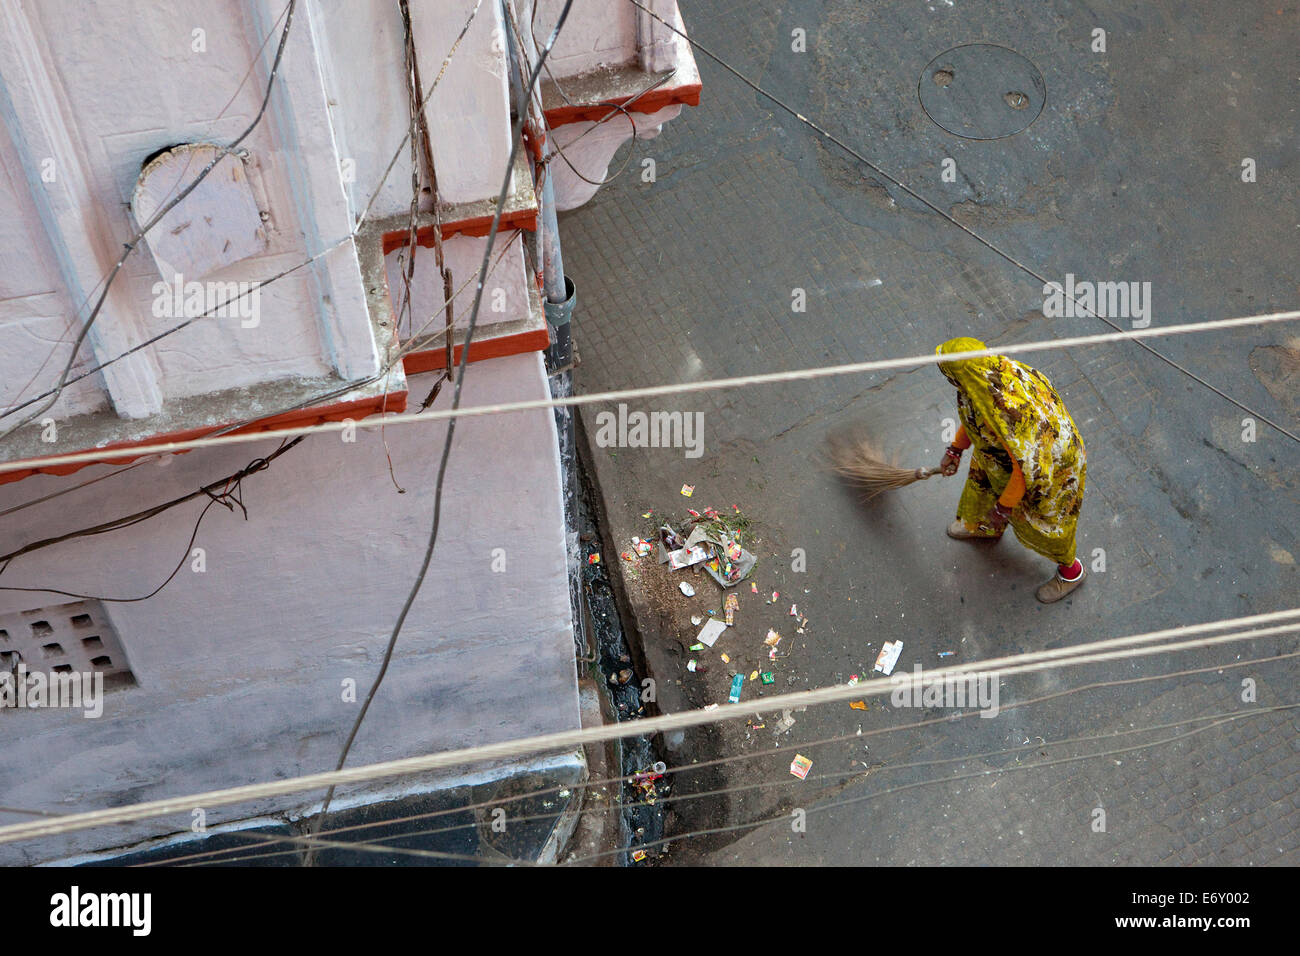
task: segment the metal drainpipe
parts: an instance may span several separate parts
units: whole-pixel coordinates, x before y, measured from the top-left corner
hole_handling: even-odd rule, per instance
[[[538,233],[534,250],[539,246],[543,273],[544,313],[551,336],[545,359],[552,398],[573,395],[571,362],[572,358],[571,319],[576,301],[576,288],[564,272],[553,185],[549,169],[543,164],[540,168],[542,184]],[[571,611],[577,655],[581,660],[590,654],[583,591],[583,568],[578,526],[579,511],[575,412],[571,407],[556,407],[554,411],[559,446]],[[502,20],[508,35],[509,75],[512,101],[518,105],[522,94],[523,82],[517,50],[523,39],[515,36],[502,0]]]
[[[570,364],[572,357],[571,320],[576,300],[576,289],[571,279],[565,274],[555,204],[553,179],[549,169],[544,172],[540,222],[545,296],[544,310],[552,335],[552,344],[548,352],[548,362],[553,372]],[[571,381],[571,374],[566,370],[555,377]]]
[[[543,257],[544,311],[551,334],[551,344],[547,351],[547,365],[552,398],[567,397],[573,394],[571,320],[576,300],[576,287],[564,272],[551,172],[546,168],[541,200],[540,232]],[[576,644],[581,658],[589,653],[583,585],[582,551],[578,528],[578,470],[575,410],[571,407],[554,408],[561,462],[571,605]]]

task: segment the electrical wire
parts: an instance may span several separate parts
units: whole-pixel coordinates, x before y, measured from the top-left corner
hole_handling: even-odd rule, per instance
[[[1098,752],[1002,768],[996,768],[923,780],[845,799],[803,808],[807,814],[826,811],[938,783],[946,783],[1026,771],[1139,751],[1187,739],[1237,720],[1260,716],[1272,712],[1300,708],[1300,703],[1290,703],[1229,716],[1202,727],[1156,741]],[[787,822],[791,819],[787,812],[775,816],[721,827],[695,830],[649,842],[565,860],[565,865],[574,866],[633,850],[645,850],[696,837],[756,828],[775,822]],[[1118,731],[1115,736],[1134,731]],[[1178,726],[1188,722],[1184,721],[1168,726]],[[870,771],[860,774],[866,777]]]
[[[171,335],[181,331],[200,319],[211,317],[228,306],[311,264],[348,243],[355,241],[388,177],[408,142],[409,129],[396,149],[377,185],[371,194],[366,206],[350,233],[328,245],[317,253],[233,296],[200,314],[184,320],[122,352],[69,378],[63,383],[63,387],[81,380]],[[421,109],[434,93],[461,41],[468,31],[483,1],[478,1],[443,62],[441,69],[421,100]],[[0,420],[47,397],[58,395],[59,389],[50,389],[0,413]],[[362,382],[351,383],[336,393],[341,394],[377,380],[380,376],[376,375]],[[0,434],[0,439],[6,437],[20,425]]]
[[[217,154],[200,172],[193,182],[160,208],[130,240],[105,280],[99,297],[72,345],[68,360],[56,386],[46,403],[0,434],[2,440],[52,407],[68,384],[68,378],[82,344],[99,315],[108,293],[121,269],[143,237],[160,222],[162,218],[196,189],[220,161],[229,155],[252,133],[264,116],[271,97],[291,28],[297,0],[289,0],[285,21],[261,106],[249,126],[230,144],[217,150]],[[30,401],[0,413],[1,420],[32,402]]]
[[[245,477],[266,468],[270,462],[299,444],[304,436],[300,436],[290,441],[283,441],[277,450],[262,458],[255,459],[243,468],[225,477],[205,485],[194,491],[161,504],[81,530],[66,533],[33,542],[0,556],[0,575],[13,559],[41,548],[76,538],[96,535],[126,528],[154,517],[169,509],[201,496],[222,497],[217,492],[220,488],[223,494],[232,484],[237,486]],[[44,587],[30,590],[49,590]]]
[[[478,273],[479,277],[462,347],[461,362],[456,378],[447,429],[434,489],[434,513],[428,542],[417,576],[400,612],[386,647],[379,671],[368,692],[345,743],[336,768],[336,773],[343,770],[348,754],[373,700],[388,670],[398,637],[428,571],[437,542],[440,525],[444,484],[456,423],[455,413],[459,409],[471,345],[479,316],[486,275],[488,271],[493,247],[513,177],[515,161],[521,140],[518,130],[512,130],[512,144]],[[528,100],[540,74],[540,70],[550,53],[570,13],[574,0],[566,0],[556,24],[521,94],[518,110],[518,122],[522,123]],[[331,783],[313,825],[314,834],[326,817],[337,785]],[[314,859],[310,849],[303,865],[311,865]]]
[[[258,49],[250,59],[250,63],[234,92],[219,112],[208,124],[207,129],[200,138],[206,139],[213,127],[226,113],[246,84],[263,52],[289,7],[288,2],[274,22]],[[15,404],[33,383],[56,353],[58,349],[65,341],[74,324],[70,321],[57,340],[46,357],[19,391],[15,395],[14,400]],[[194,155],[193,150],[187,154],[185,164],[170,189],[162,198],[162,202],[171,196],[189,171]],[[75,310],[79,313],[103,284],[106,279],[102,278]],[[76,380],[69,380],[68,385]]]
[[[762,96],[899,188],[916,200],[1009,263],[1046,286],[1050,280],[963,223],[896,177],[888,173],[861,153],[745,76],[724,60],[637,0],[627,0],[632,4],[658,21]],[[1214,385],[1163,353],[1139,340],[1138,344],[1153,355],[1245,412],[1258,419],[1299,444],[1300,436],[1224,392]],[[1068,296],[1079,308],[1118,331],[1120,326],[1089,308],[1073,296]]]
[[[752,701],[644,718],[640,720],[529,737],[271,781],[67,815],[53,821],[0,826],[0,844],[111,824],[125,823],[187,811],[194,806],[217,807],[318,789],[450,768],[531,754],[562,751],[589,744],[744,718],[754,712]],[[1024,653],[930,670],[922,674],[896,674],[889,680],[870,681],[853,686],[834,686],[764,698],[764,710],[791,709],[891,693],[896,689],[922,687],[925,683],[968,678],[974,673],[996,673],[998,677],[1157,655],[1300,631],[1300,607],[1281,611],[1190,625],[1056,649]],[[1254,629],[1155,645],[1157,641],[1248,625]],[[1291,623],[1265,627],[1256,626],[1285,620]]]
[[[761,384],[774,384],[896,369],[999,355],[1026,354],[1137,339],[1200,333],[1300,319],[1300,310],[1200,322],[1004,345],[997,348],[866,361],[723,378],[467,407],[453,411],[397,414],[357,421],[352,426],[339,422],[275,429],[275,435],[292,435],[336,432],[348,427],[369,428],[486,415],[619,402],[652,397],[710,391]],[[76,453],[0,462],[0,473],[68,464],[89,462],[100,463],[107,459],[173,452],[202,447],[258,441],[264,434],[241,434]]]
[[[0,512],[0,518],[8,515],[42,503],[116,476],[148,463],[163,460],[158,456],[149,456],[105,474],[96,477],[22,503],[4,510]]]
[[[1250,711],[1198,716],[1168,723],[1055,740],[1040,739],[1016,747],[940,758],[870,766],[862,769],[812,775],[803,779],[791,777],[730,786],[702,792],[666,796],[660,799],[666,806],[692,800],[747,792],[792,789],[807,783],[838,781],[837,788],[842,789],[856,778],[863,780],[881,773],[972,761],[1080,743],[1107,740],[1210,721],[1209,726],[1197,728],[1190,733],[1127,748],[1085,754],[1054,761],[1020,764],[1013,768],[993,768],[968,774],[932,778],[902,787],[880,792],[875,795],[973,777],[993,776],[1010,769],[1039,769],[1057,762],[1073,762],[1158,746],[1235,721],[1300,708],[1300,702],[1259,708]],[[380,841],[432,836],[477,827],[477,822],[383,836],[342,844],[377,851],[388,845]],[[564,865],[575,865],[604,857],[657,846],[702,835],[700,831],[687,831],[652,843],[632,844],[598,854],[566,860]],[[226,858],[190,865],[223,865],[297,852],[290,849],[272,853]],[[653,806],[652,802],[632,802],[591,809],[583,807],[577,814],[606,813],[616,809]],[[558,814],[547,813],[508,817],[509,823],[515,825],[554,819]],[[775,817],[736,825],[737,829],[790,819],[788,811]],[[237,852],[258,846],[254,845],[212,852]],[[153,865],[168,865],[178,861],[173,858]],[[809,750],[813,744],[801,743],[798,748]],[[406,848],[392,847],[392,852],[400,853]],[[376,822],[369,827],[385,825]]]
[[[856,741],[883,734],[918,730],[925,727],[979,716],[980,710],[971,710],[952,715],[795,743],[667,768],[662,776],[674,778],[710,767],[739,761],[750,762],[790,751],[808,750],[822,745]],[[1092,683],[1000,706],[1001,713],[1085,691],[1257,665],[1300,657],[1300,651],[1263,658],[1256,658],[1133,678]],[[502,808],[506,805],[571,790],[577,787],[556,785],[510,796],[468,804],[463,806],[389,818],[379,821],[320,831],[322,836],[335,836],[342,833],[412,822],[480,810]],[[232,858],[224,856],[277,844],[275,836],[262,834],[266,839],[258,844],[205,851],[136,865],[143,866],[161,866],[221,856],[216,862],[238,862],[296,853],[293,849]],[[875,769],[882,770],[982,758],[1090,738],[1065,738],[1059,740],[1025,743],[1016,748],[908,764],[887,763]],[[660,797],[665,804],[727,794],[754,787],[746,786],[701,791]],[[579,816],[654,805],[654,801],[620,802],[616,804],[578,810]],[[427,830],[411,831],[378,840],[432,835],[476,827],[476,822]],[[581,788],[588,791],[598,786],[631,782],[642,773],[635,773],[586,781]],[[551,818],[554,813],[508,817],[513,824]],[[836,775],[822,774],[809,779],[822,779]],[[757,786],[761,789],[777,785],[769,782]],[[1199,717],[1192,720],[1216,719],[1211,717]],[[1164,727],[1147,727],[1147,731]]]
[[[191,499],[194,494],[173,500],[126,518],[34,542],[0,557],[0,575],[4,572],[13,558],[72,538],[114,530],[134,524],[140,516],[151,517]],[[161,456],[149,456],[110,473],[25,503],[0,513],[1,517],[117,475],[151,461],[156,461]],[[375,379],[385,376],[408,354],[417,348],[427,348],[431,341],[445,334],[443,329],[424,338],[418,337],[436,316],[436,312],[417,332],[417,336],[399,349],[388,365]],[[367,383],[355,383],[258,417],[273,417],[318,404],[362,386]],[[250,419],[230,424],[214,432],[213,436],[225,434],[259,419]],[[508,242],[499,254],[488,273],[490,278],[510,247]],[[452,294],[452,298],[459,296],[473,279],[471,275]],[[204,487],[211,487],[230,480],[226,478]],[[511,240],[519,235],[519,230],[515,230]]]

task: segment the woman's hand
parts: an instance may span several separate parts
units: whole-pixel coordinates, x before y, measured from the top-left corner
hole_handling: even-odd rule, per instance
[[[962,451],[951,446],[945,451],[937,470],[940,474],[950,477],[956,474],[959,468],[961,460]]]
[[[996,501],[983,520],[984,524],[992,529],[999,532],[1005,529],[1011,518],[1011,510],[1006,508],[999,502]]]

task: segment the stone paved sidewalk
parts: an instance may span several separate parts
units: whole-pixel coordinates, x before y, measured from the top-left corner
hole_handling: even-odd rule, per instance
[[[1103,548],[1107,566],[1067,603],[1045,609],[1031,595],[1050,568],[1012,542],[973,548],[942,537],[958,496],[956,482],[930,481],[865,508],[824,469],[825,435],[849,423],[866,422],[911,465],[937,462],[955,396],[934,368],[682,396],[644,408],[704,413],[705,455],[689,460],[680,449],[595,448],[595,407],[583,410],[589,454],[616,552],[648,527],[641,513],[739,505],[754,523],[760,589],[782,591],[782,606],[765,605],[742,584],[740,624],[719,643],[747,673],[766,661],[760,641],[769,626],[787,633],[787,596],[811,618],[766,691],[746,681],[745,700],[865,676],[883,641],[904,639],[903,671],[1293,606],[1299,589],[1300,447],[1260,424],[1257,442],[1242,441],[1241,412],[1132,344],[1033,356],[1065,397],[1087,443],[1090,474],[1079,544],[1086,561]],[[1280,18],[1272,4],[1015,3],[801,2],[682,3],[692,36],[972,227],[1048,276],[1151,282],[1156,325],[1294,308],[1299,164],[1295,149],[1294,10]],[[1107,330],[1094,319],[1045,319],[1040,285],[780,112],[700,54],[705,98],[637,150],[656,159],[657,181],[643,184],[633,170],[561,220],[567,266],[579,289],[577,388],[591,391],[924,353],[952,335],[972,334],[994,345]],[[1297,711],[1245,718],[1148,751],[887,794],[813,816],[802,840],[784,823],[676,843],[668,858],[758,862],[1297,863]],[[1037,737],[1055,741],[1299,701],[1296,658],[1246,668],[1087,691],[981,719],[880,735],[870,761],[892,764],[997,751]],[[664,751],[673,765],[746,754],[749,758],[677,777],[676,794],[750,787],[669,805],[677,832],[744,824],[787,811],[790,795],[787,755],[754,756],[775,745],[892,726],[918,715],[873,707],[864,714],[841,706],[802,713],[787,739],[736,724],[669,738]],[[990,142],[957,139],[932,123],[917,104],[917,77],[935,55],[969,41],[1004,44],[1032,59],[1048,88],[1046,110],[1024,133]],[[716,586],[701,578],[691,602],[649,560],[624,569],[628,604],[665,712],[725,701],[730,669],[712,652],[692,653],[690,615],[722,607]],[[1300,328],[1274,327],[1158,341],[1157,347],[1264,414],[1297,428]],[[1007,679],[1006,699],[1298,650],[1293,635],[1139,661]],[[897,768],[836,788],[806,780],[801,806],[919,781],[935,768]],[[851,772],[850,756],[825,744],[812,773]],[[1098,804],[1109,813],[1109,834],[1092,834],[1087,815]],[[1092,54],[1088,39],[1094,26],[1108,30],[1109,53]],[[1258,704],[1239,701],[1241,676],[1258,680]],[[943,158],[954,157],[962,176],[949,185],[938,175]],[[1259,182],[1241,183],[1240,157],[1257,159]],[[807,53],[790,52],[794,29],[807,31]],[[686,672],[691,655],[712,665],[706,676]],[[807,552],[806,573],[791,570],[792,549]],[[791,311],[793,289],[806,290],[807,311]]]

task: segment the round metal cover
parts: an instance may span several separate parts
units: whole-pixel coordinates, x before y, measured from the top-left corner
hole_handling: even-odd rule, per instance
[[[962,138],[989,140],[1009,136],[1026,128],[1037,118],[1045,105],[1046,91],[1042,75],[1030,60],[1011,49],[993,44],[968,44],[948,50],[930,62],[922,73],[918,88],[920,102],[927,115],[942,128]]]

